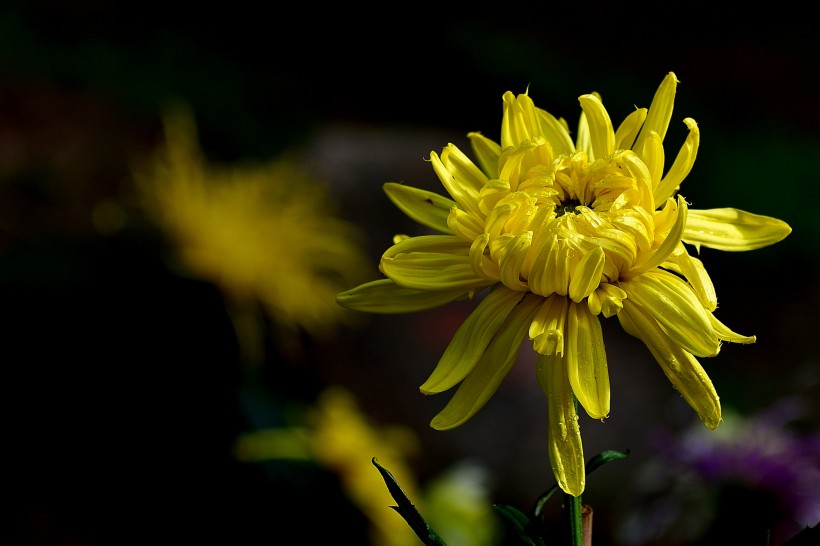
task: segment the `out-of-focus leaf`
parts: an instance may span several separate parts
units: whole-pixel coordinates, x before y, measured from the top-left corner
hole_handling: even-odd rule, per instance
[[[371,461],[380,473],[393,499],[397,502],[397,506],[391,506],[394,510],[402,516],[422,542],[428,546],[446,546],[446,544],[441,538],[425,521],[414,505],[409,499],[396,481],[392,474],[378,463],[374,456]]]
[[[532,525],[528,517],[522,512],[513,506],[507,505],[494,505],[495,509],[513,530],[518,538],[524,543],[530,546],[544,546],[543,539],[536,534],[531,536],[532,529]]]

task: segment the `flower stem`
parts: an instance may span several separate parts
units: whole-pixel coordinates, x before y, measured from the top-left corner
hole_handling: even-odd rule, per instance
[[[580,496],[575,496],[564,493],[565,509],[569,523],[569,546],[584,546],[584,541],[582,521],[582,501]]]

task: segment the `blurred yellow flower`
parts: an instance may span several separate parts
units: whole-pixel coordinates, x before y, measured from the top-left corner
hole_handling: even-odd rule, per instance
[[[368,275],[367,259],[359,245],[361,234],[354,226],[336,217],[324,186],[312,178],[299,164],[284,157],[263,163],[217,165],[208,161],[199,147],[193,116],[185,109],[177,108],[164,116],[165,142],[155,155],[147,172],[137,176],[143,204],[153,220],[162,228],[174,245],[179,265],[185,273],[213,283],[221,288],[235,308],[247,310],[259,304],[276,325],[287,332],[282,340],[293,339],[293,332],[302,329],[312,336],[325,336],[340,322],[352,317],[349,311],[340,313],[334,299],[337,292],[352,282],[359,282]],[[251,328],[246,320],[237,327]]]
[[[448,537],[469,536],[475,539],[465,542],[477,546],[492,544],[497,523],[487,496],[488,489],[481,477],[482,469],[475,467],[460,467],[440,476],[430,484],[429,491],[419,485],[408,461],[418,450],[418,439],[410,428],[397,425],[379,425],[364,413],[352,393],[341,387],[334,386],[325,389],[307,414],[304,426],[256,431],[243,434],[237,441],[235,450],[238,460],[252,462],[279,459],[315,460],[338,475],[341,483],[350,498],[370,521],[372,544],[379,546],[415,546],[420,542],[406,521],[389,506],[396,504],[378,471],[371,461],[374,456],[392,474],[407,496],[423,513],[428,503],[431,507],[428,522]]]
[[[756,338],[735,333],[713,315],[717,305],[714,287],[701,261],[690,254],[684,243],[730,251],[756,249],[782,240],[792,229],[782,221],[731,208],[692,210],[677,190],[693,166],[699,145],[699,129],[691,117],[683,120],[690,133],[666,173],[663,142],[671,118],[678,79],[670,72],[663,80],[649,108],[637,108],[615,129],[598,93],[579,96],[582,113],[575,143],[565,122],[536,107],[528,94],[504,94],[500,144],[477,133],[468,134],[477,164],[451,143],[429,160],[450,197],[390,182],[384,188],[389,198],[412,219],[440,234],[397,237],[381,259],[380,268],[386,277],[340,293],[336,301],[346,308],[377,313],[395,313],[425,310],[467,297],[481,300],[459,329],[421,390],[425,394],[439,393],[459,385],[451,401],[430,423],[435,429],[449,429],[463,424],[489,400],[515,361],[524,338],[530,338],[537,353],[536,376],[549,401],[549,459],[561,489],[578,497],[585,488],[584,458],[575,401],[593,418],[603,419],[610,413],[610,385],[600,318],[617,316],[623,328],[646,344],[669,379],[708,427],[715,428],[721,420],[720,402],[711,382],[696,358],[717,356],[721,342],[750,343]]]

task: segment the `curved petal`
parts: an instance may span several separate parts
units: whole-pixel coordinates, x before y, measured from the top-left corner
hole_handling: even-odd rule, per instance
[[[599,97],[593,94],[586,94],[578,98],[583,111],[586,116],[590,134],[590,150],[591,148],[590,160],[605,158],[607,156],[613,153],[615,148],[615,135],[612,123],[609,115]]]
[[[585,465],[579,424],[574,399],[563,359],[553,355],[538,355],[536,362],[536,373],[538,381],[547,398],[548,404],[548,451],[552,470],[560,488],[566,493],[579,497],[585,489]]]
[[[467,135],[470,140],[472,149],[477,159],[479,167],[489,179],[497,178],[498,174],[498,160],[501,153],[501,149],[499,144],[477,132],[471,132]]]
[[[466,297],[468,292],[462,289],[442,291],[422,291],[405,288],[398,285],[389,279],[380,279],[359,286],[336,295],[336,300],[339,305],[348,309],[365,312],[387,314],[409,313],[426,310],[438,307]]]
[[[717,298],[715,289],[711,279],[701,260],[690,255],[683,243],[679,243],[677,248],[667,259],[663,266],[685,277],[692,287],[697,295],[699,300],[708,311],[714,311],[717,307]]]
[[[683,349],[663,332],[655,320],[641,308],[625,300],[623,309],[618,315],[618,319],[626,332],[642,340],[646,345],[674,387],[696,412],[707,427],[715,429],[721,421],[721,409],[718,395],[708,375],[694,356]]]
[[[587,304],[570,303],[566,328],[567,336],[567,346],[565,352],[565,360],[570,384],[575,396],[591,418],[602,419],[608,416],[610,409],[610,386],[607,363],[602,331],[599,319],[590,312]]]
[[[450,195],[459,205],[462,209],[475,215],[481,217],[478,207],[479,192],[487,181],[487,177],[462,153],[454,145],[450,144],[442,151],[440,156],[432,151],[430,155],[430,160],[436,174],[444,187]]]
[[[647,112],[647,108],[638,108],[627,116],[617,129],[615,135],[615,150],[622,150],[631,149],[640,130],[646,118]]]
[[[733,208],[719,208],[715,209],[690,209],[683,235],[683,241],[692,244],[697,248],[704,246],[726,251],[744,251],[758,249],[779,242],[791,233],[791,227],[779,219],[747,212]]]
[[[685,118],[684,122],[689,129],[689,133],[675,160],[666,175],[654,189],[655,199],[656,202],[661,202],[671,196],[679,187],[691,170],[694,164],[697,154],[700,138],[699,130],[696,122],[690,118]]]
[[[476,365],[461,383],[455,393],[446,406],[431,422],[431,427],[438,430],[448,430],[461,425],[478,412],[495,393],[505,377],[517,360],[521,345],[526,336],[530,321],[540,302],[540,297],[526,297],[513,309],[501,330],[495,335]]]
[[[711,313],[709,313],[709,319],[719,339],[730,342],[743,344],[747,344],[756,342],[756,336],[744,336],[733,331],[727,326],[719,320]]]
[[[680,242],[689,214],[689,210],[683,197],[678,194],[676,206],[671,204],[675,202],[669,199],[666,206],[661,214],[665,214],[668,211],[675,216],[674,223],[663,241],[654,251],[639,255],[639,257],[647,256],[642,262],[638,263],[628,272],[630,277],[657,267],[666,261],[668,257],[672,254]],[[657,229],[660,223],[656,223]]]
[[[523,142],[528,141],[540,134],[539,119],[532,99],[526,94],[515,95],[508,91],[503,96],[503,111],[500,146],[502,150],[512,146],[517,146]]]
[[[697,356],[713,356],[719,353],[720,342],[710,322],[709,312],[705,310],[691,287],[676,275],[662,270],[648,271],[636,279],[621,283],[620,287],[627,293],[627,301],[633,302],[646,311],[666,334],[685,350]]]
[[[655,131],[663,142],[671,119],[678,80],[673,72],[669,72],[660,85],[655,95],[648,111],[647,117],[642,130],[638,137],[633,149],[638,155],[643,156],[644,141],[648,138],[651,131]]]
[[[380,269],[388,277],[403,287],[418,290],[446,290],[469,289],[487,285],[491,282],[476,274],[473,269],[469,255],[469,245],[456,236],[438,235],[430,235],[407,238],[394,245],[384,253],[380,263]]]
[[[597,288],[600,283],[605,263],[606,257],[603,249],[600,247],[595,247],[590,251],[585,253],[572,273],[569,286],[569,296],[575,302],[579,302],[586,297]]]
[[[383,189],[390,200],[407,216],[418,223],[443,233],[451,233],[447,222],[451,209],[457,205],[453,200],[432,192],[397,183],[384,183]]]
[[[525,292],[512,291],[504,287],[500,287],[488,294],[471,313],[458,329],[431,375],[419,388],[423,394],[435,394],[449,389],[464,379],[473,369],[496,334],[505,326],[508,316],[523,297]]]
[[[566,122],[562,119],[558,119],[544,110],[536,108],[536,113],[540,124],[541,134],[550,144],[555,156],[573,154],[576,150],[568,129]]]
[[[649,172],[650,187],[654,189],[660,182],[663,175],[663,171],[665,163],[665,154],[663,144],[659,135],[655,131],[650,131],[646,140],[644,140],[644,146],[640,158],[646,166]],[[653,202],[658,202],[654,197],[655,192],[653,190]]]

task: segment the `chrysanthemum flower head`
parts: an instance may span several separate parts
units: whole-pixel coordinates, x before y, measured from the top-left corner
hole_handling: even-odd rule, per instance
[[[644,342],[672,383],[710,429],[721,421],[720,399],[697,357],[717,356],[722,342],[749,343],[756,339],[733,331],[714,316],[717,305],[715,290],[702,262],[689,251],[703,246],[729,251],[753,250],[779,241],[792,231],[780,220],[731,208],[692,210],[678,190],[694,164],[701,136],[693,118],[683,119],[689,134],[668,169],[663,141],[670,123],[678,79],[670,72],[663,80],[649,108],[637,108],[615,128],[598,93],[580,96],[582,114],[574,142],[566,122],[535,106],[529,94],[504,94],[500,143],[474,132],[469,135],[475,162],[451,143],[429,159],[449,197],[395,183],[385,184],[386,194],[405,214],[437,233],[396,239],[381,259],[380,268],[386,277],[343,292],[336,298],[342,306],[368,312],[397,313],[424,310],[469,297],[479,304],[459,328],[421,391],[432,395],[459,386],[448,404],[430,423],[439,430],[460,426],[483,407],[516,361],[522,342],[528,338],[537,354],[536,376],[549,401],[549,459],[560,487],[569,494],[580,495],[585,485],[584,459],[575,401],[593,418],[602,419],[610,413],[610,384],[600,319],[616,317],[624,329]]]
[[[178,269],[185,274],[213,283],[223,291],[233,306],[260,307],[277,327],[286,332],[281,339],[295,339],[293,333],[301,329],[316,337],[327,335],[337,325],[350,317],[350,313],[336,305],[335,295],[346,286],[366,279],[370,269],[360,244],[362,235],[356,227],[336,216],[324,186],[296,162],[283,155],[267,162],[226,164],[216,164],[207,159],[199,147],[193,114],[182,105],[167,111],[164,118],[165,140],[146,171],[137,175],[142,201],[151,218],[160,226],[173,244]]]

